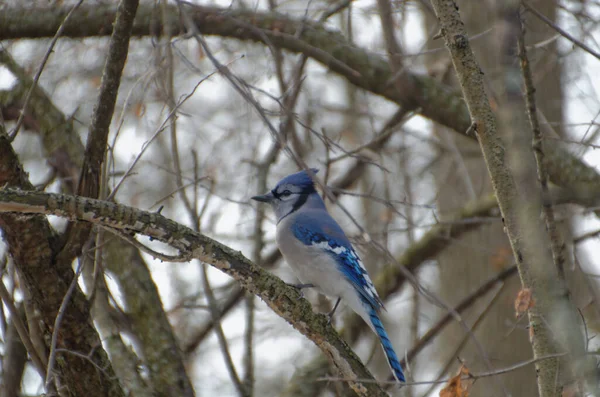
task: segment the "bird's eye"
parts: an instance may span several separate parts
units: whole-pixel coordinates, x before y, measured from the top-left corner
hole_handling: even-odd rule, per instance
[[[286,197],[292,194],[291,191],[287,190],[284,190],[280,195],[284,197]]]

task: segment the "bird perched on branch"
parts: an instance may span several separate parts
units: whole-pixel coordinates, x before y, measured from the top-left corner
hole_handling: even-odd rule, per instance
[[[277,244],[285,260],[292,268],[302,284],[293,285],[299,288],[315,287],[322,293],[337,300],[329,316],[332,316],[341,299],[360,316],[378,336],[394,376],[399,382],[404,382],[405,378],[400,363],[379,317],[378,313],[384,306],[363,264],[342,229],[327,211],[325,204],[315,189],[312,177],[319,171],[311,168],[310,175],[308,171],[302,171],[290,175],[281,180],[276,187],[266,194],[252,197],[252,199],[270,204],[274,210],[277,218]]]

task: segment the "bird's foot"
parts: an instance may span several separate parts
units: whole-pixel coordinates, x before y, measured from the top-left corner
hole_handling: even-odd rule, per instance
[[[341,300],[341,298],[338,298],[332,310],[328,313],[327,312],[328,320],[328,324],[331,324],[333,317],[334,314]]]
[[[314,285],[309,283],[305,284],[302,283],[298,284],[297,284],[285,283],[289,286],[294,288],[298,290],[298,292],[300,295],[300,299],[304,298],[304,294],[303,289],[316,287]]]

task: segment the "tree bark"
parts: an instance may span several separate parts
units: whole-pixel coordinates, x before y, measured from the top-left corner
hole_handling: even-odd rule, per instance
[[[560,282],[557,269],[548,250],[551,245],[550,239],[540,218],[542,198],[530,144],[531,140],[531,131],[523,121],[525,107],[519,104],[507,89],[509,101],[501,101],[498,124],[489,102],[481,69],[474,56],[456,5],[453,0],[433,0],[433,4],[442,28],[442,34],[451,56],[463,93],[474,123],[472,128],[477,134],[491,180],[503,217],[505,227],[519,271],[523,287],[530,289],[535,303],[528,310],[534,358],[538,359],[536,366],[538,390],[541,397],[553,397],[561,394],[563,380],[557,380],[558,360],[541,358],[566,350],[570,355],[570,369],[573,375],[589,380],[595,376],[595,363],[585,357],[585,345],[578,314]],[[513,140],[506,143],[500,137],[500,126],[502,130],[512,133]],[[514,13],[518,17],[518,2]],[[597,392],[588,388],[587,392]],[[587,386],[595,384],[591,381]]]
[[[435,79],[403,70],[402,81],[396,84],[388,84],[393,75],[386,59],[349,43],[337,32],[324,28],[321,24],[290,18],[280,14],[211,7],[195,6],[188,10],[200,33],[257,42],[275,46],[296,53],[302,53],[325,65],[357,86],[373,93],[384,97],[406,108],[412,108],[416,105],[421,115],[472,139],[474,135],[469,133],[471,123],[469,113],[461,95],[451,88],[439,83]],[[0,15],[0,40],[52,37],[68,12],[69,7],[56,7],[32,10],[19,7],[2,8]],[[546,150],[546,157],[550,179],[555,183],[575,189],[600,192],[600,174],[559,145],[553,145]],[[65,28],[62,36],[71,38],[106,36],[111,33],[116,10],[112,5],[82,5]],[[138,10],[132,32],[132,36],[152,36],[157,22],[152,5],[142,5]],[[170,30],[165,34],[177,35],[185,33],[176,9],[167,6]],[[398,91],[399,86],[406,89]]]

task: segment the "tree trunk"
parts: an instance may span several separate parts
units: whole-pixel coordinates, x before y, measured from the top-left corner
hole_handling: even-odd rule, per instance
[[[453,305],[488,279],[513,263],[512,253],[501,222],[497,220],[463,236],[438,257],[440,276],[440,293],[449,304]],[[490,362],[495,369],[512,365],[532,357],[526,318],[515,319],[514,301],[521,286],[519,279],[514,277],[507,281],[492,306],[487,308],[493,293],[466,312],[464,317],[471,326],[483,311],[487,311],[474,333],[488,353]],[[488,173],[476,142],[457,135],[443,127],[436,126],[435,133],[446,152],[438,163],[435,174],[438,191],[438,208],[442,216],[462,206],[465,202],[490,194],[491,188]],[[498,54],[496,50],[496,11],[490,2],[459,1],[460,12],[469,33],[472,47],[494,93],[495,84],[502,84],[497,77]],[[562,73],[561,63],[557,61],[556,43],[552,42],[540,50],[531,50],[531,58],[538,85],[538,106],[550,121],[561,122],[563,101],[561,81]],[[455,324],[438,339],[438,359],[443,367],[453,360],[452,373],[459,364],[454,357],[460,356],[472,371],[488,371],[487,365],[471,341],[467,341],[462,351],[457,350],[465,338],[464,330]],[[471,393],[475,395],[485,395],[491,390],[500,391],[500,381],[512,396],[531,396],[537,394],[536,376],[533,365],[497,377],[477,380]],[[454,70],[446,52],[437,52],[428,59],[429,68],[449,83],[456,83]],[[528,43],[536,43],[552,37],[555,33],[532,17],[526,21]],[[555,19],[556,3],[551,0],[536,2],[536,7],[551,19]],[[427,30],[436,22],[428,13]],[[431,42],[431,47],[440,47],[440,40]],[[555,130],[561,135],[560,127]]]

